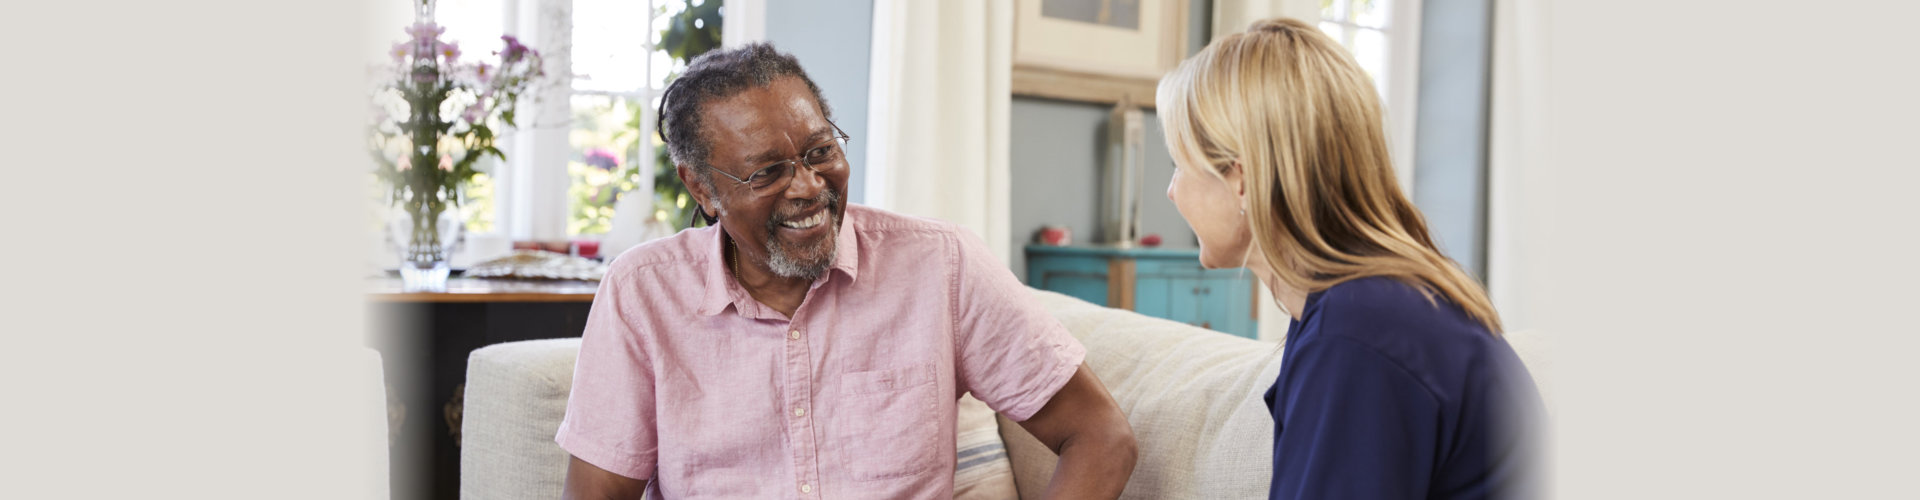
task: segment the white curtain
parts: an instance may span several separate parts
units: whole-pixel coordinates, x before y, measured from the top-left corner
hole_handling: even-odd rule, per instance
[[[1527,299],[1545,289],[1543,263],[1537,256],[1542,254],[1549,218],[1542,210],[1550,205],[1540,198],[1550,191],[1552,170],[1546,164],[1547,54],[1547,5],[1541,0],[1495,0],[1494,13],[1489,124],[1488,249],[1487,284],[1491,298],[1508,330],[1519,331],[1537,327],[1530,312],[1538,306]]]
[[[572,182],[566,168],[571,152],[568,137],[571,117],[570,96],[571,72],[572,0],[519,0],[506,2],[509,13],[505,23],[509,32],[540,51],[543,57],[546,74],[521,101],[518,127],[503,137],[508,160],[502,165],[496,193],[498,230],[512,240],[563,241],[567,239],[568,208],[567,189]]]
[[[978,234],[1004,263],[1009,257],[1009,120],[1013,0],[930,2],[911,0],[875,0],[872,44],[866,196],[867,204],[906,214],[938,218],[956,223]]]

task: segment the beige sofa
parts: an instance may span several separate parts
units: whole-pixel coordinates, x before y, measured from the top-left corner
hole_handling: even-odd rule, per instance
[[[1113,394],[1132,424],[1141,454],[1123,498],[1154,499],[1202,499],[1259,498],[1265,495],[1270,471],[1272,424],[1261,397],[1279,371],[1279,346],[1091,304],[1056,293],[1035,290],[1035,299],[1054,315],[1088,348],[1087,363]],[[494,345],[474,351],[469,361],[461,463],[461,490],[463,499],[558,498],[568,457],[551,439],[563,414],[579,339],[556,339]],[[1002,417],[1000,427],[1020,498],[1037,498],[1050,477],[1057,457],[1020,428]]]

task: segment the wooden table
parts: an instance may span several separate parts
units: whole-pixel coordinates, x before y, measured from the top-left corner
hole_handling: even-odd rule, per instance
[[[391,432],[390,474],[393,500],[458,499],[459,436],[467,358],[474,349],[497,343],[536,339],[580,337],[598,282],[570,280],[510,280],[451,278],[444,293],[405,293],[397,277],[370,279],[368,297],[370,327],[368,344],[382,353],[388,389]]]
[[[377,302],[425,303],[521,302],[591,302],[600,282],[594,281],[568,280],[513,280],[470,278],[449,278],[446,292],[418,293],[405,293],[400,278],[383,278],[374,281],[369,299]]]

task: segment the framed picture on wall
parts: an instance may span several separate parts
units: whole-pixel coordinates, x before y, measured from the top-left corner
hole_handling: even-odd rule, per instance
[[[1187,52],[1188,1],[1184,0],[1016,0],[1014,28],[1012,87],[1013,94],[1109,104],[1126,100],[1143,107],[1153,107],[1154,91],[1160,77],[1173,68]]]

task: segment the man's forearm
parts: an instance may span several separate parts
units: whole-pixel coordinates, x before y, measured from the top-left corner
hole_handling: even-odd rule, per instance
[[[1111,424],[1099,432],[1085,432],[1068,439],[1060,445],[1058,464],[1043,498],[1055,500],[1076,499],[1116,499],[1124,489],[1135,464],[1137,453],[1136,445],[1130,430],[1122,420],[1119,431],[1111,430]]]

